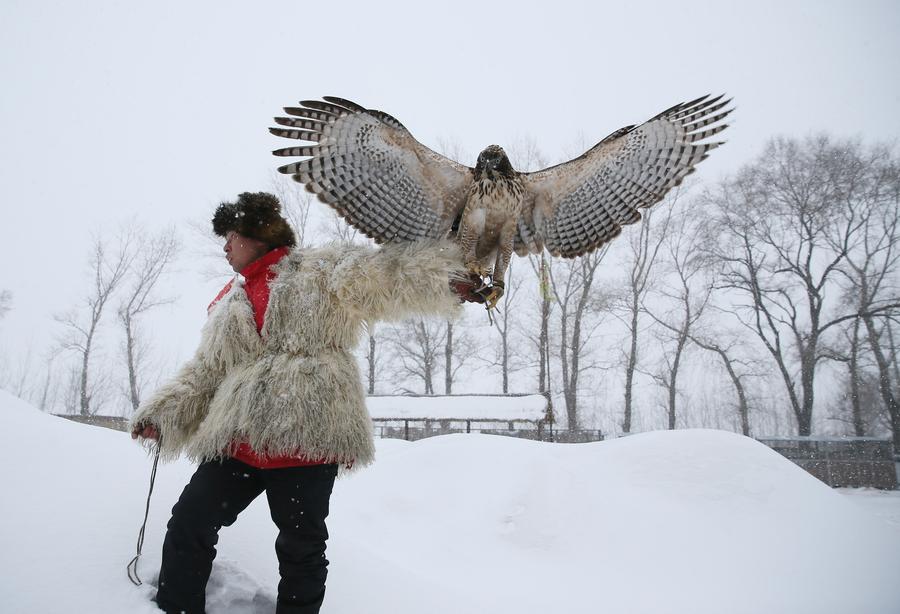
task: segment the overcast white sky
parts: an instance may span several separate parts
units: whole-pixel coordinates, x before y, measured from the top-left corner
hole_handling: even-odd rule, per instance
[[[0,199],[0,288],[14,291],[14,309],[0,324],[0,352],[16,351],[28,344],[43,345],[53,327],[51,317],[79,300],[92,231],[110,231],[121,221],[135,216],[156,227],[209,217],[217,203],[242,191],[271,189],[272,169],[279,163],[269,152],[282,144],[266,132],[272,116],[299,100],[331,93],[395,115],[421,140],[434,148],[440,138],[453,140],[472,155],[488,144],[531,137],[554,162],[578,140],[593,143],[623,125],[641,122],[672,104],[707,93],[727,92],[737,106],[724,146],[700,167],[699,178],[711,180],[758,155],[766,138],[778,134],[800,136],[819,130],[873,141],[900,137],[900,5],[897,1],[593,2],[395,2],[173,2],[3,0],[0,6]],[[183,298],[171,311],[173,351],[184,355],[193,347],[211,288],[186,269],[170,291]]]

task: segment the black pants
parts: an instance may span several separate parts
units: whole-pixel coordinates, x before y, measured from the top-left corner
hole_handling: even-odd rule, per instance
[[[276,469],[257,469],[234,459],[222,461],[208,462],[200,465],[174,507],[164,542],[157,600],[159,607],[167,612],[201,613],[205,612],[205,592],[215,554],[219,528],[232,524],[240,513],[262,492],[266,492],[272,518],[279,530],[275,545],[281,578],[278,588],[277,614],[318,614],[324,597],[328,562],[324,554],[328,535],[325,521],[329,510],[329,501],[337,470],[336,464]]]

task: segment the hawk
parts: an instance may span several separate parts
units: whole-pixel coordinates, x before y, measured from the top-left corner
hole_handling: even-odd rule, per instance
[[[624,226],[641,220],[640,210],[658,202],[722,142],[706,140],[728,127],[722,121],[733,109],[724,108],[732,101],[721,96],[676,104],[642,124],[620,128],[575,159],[534,172],[517,173],[501,146],[491,144],[480,153],[473,169],[450,159],[421,144],[394,116],[336,97],[305,101],[284,110],[288,117],[273,118],[283,128],[270,128],[271,134],[310,143],[276,150],[273,155],[305,158],[278,168],[302,184],[356,228],[379,243],[455,237],[489,310],[503,294],[505,274],[513,252],[521,256],[547,249],[554,256],[571,258],[590,252],[616,237]]]

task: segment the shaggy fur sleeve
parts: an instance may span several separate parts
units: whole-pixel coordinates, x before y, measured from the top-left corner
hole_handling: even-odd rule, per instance
[[[229,296],[222,300],[208,319],[201,335],[201,342],[193,358],[181,368],[174,378],[160,388],[140,406],[131,421],[130,429],[141,422],[149,422],[156,426],[161,434],[163,455],[170,459],[178,456],[208,413],[209,404],[226,374],[234,365],[252,360],[261,351],[261,342],[253,321],[252,309],[243,291],[235,288]]]
[[[203,368],[200,361],[196,357],[181,368],[174,378],[155,391],[153,395],[140,406],[132,418],[129,430],[141,422],[154,424],[162,435],[162,451],[168,459],[176,457],[188,441],[205,415],[210,401],[220,380],[215,372]]]
[[[344,251],[338,260],[329,280],[329,288],[346,307],[355,311],[360,318],[366,320],[398,320],[414,315],[438,315],[454,319],[460,312],[460,302],[449,286],[450,279],[466,277],[463,261],[457,246],[448,241],[387,245],[378,249],[364,248],[350,248]]]

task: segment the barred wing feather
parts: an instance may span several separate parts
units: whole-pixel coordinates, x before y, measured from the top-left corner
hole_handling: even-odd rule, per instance
[[[305,159],[282,166],[277,170],[291,175],[322,201],[332,207],[353,226],[378,242],[411,241],[445,236],[464,205],[467,192],[472,180],[472,169],[444,157],[419,143],[401,123],[387,113],[368,109],[342,98],[324,97],[323,101],[302,101],[299,107],[284,108],[288,117],[276,117],[275,122],[283,128],[269,128],[273,135],[311,143],[273,151],[276,156],[297,156]]]
[[[515,249],[520,255],[539,252],[544,246],[555,256],[574,257],[594,250],[618,235],[622,227],[641,220],[640,210],[659,202],[669,190],[678,185],[720,142],[699,142],[719,133],[727,127],[722,121],[733,109],[724,109],[731,101],[706,96],[693,101],[676,105],[638,126],[628,126],[613,133],[576,159],[532,173],[522,174],[528,195],[518,225]]]

